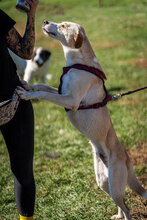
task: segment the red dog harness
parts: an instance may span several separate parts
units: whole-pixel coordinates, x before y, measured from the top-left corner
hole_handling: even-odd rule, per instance
[[[62,80],[64,75],[67,74],[68,71],[72,68],[86,71],[90,72],[100,78],[103,82],[103,84],[106,95],[102,102],[97,103],[85,106],[82,105],[76,110],[80,110],[93,109],[91,108],[95,109],[105,106],[107,103],[108,102],[112,100],[112,96],[110,94],[109,96],[105,87],[104,82],[104,81],[106,78],[105,74],[101,71],[93,67],[84,65],[82,64],[74,64],[74,65],[66,67],[63,67],[63,74],[61,75],[59,88],[58,89],[59,94],[61,94],[62,84]],[[67,109],[65,108],[66,111],[70,111],[70,109]]]

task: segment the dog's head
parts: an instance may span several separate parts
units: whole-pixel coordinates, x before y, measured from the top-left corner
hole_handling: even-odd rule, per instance
[[[59,23],[59,24],[47,21],[44,21],[43,25],[42,26],[43,32],[47,35],[55,39],[59,40],[62,44],[64,46],[66,46],[75,49],[79,49],[82,45],[85,36],[85,32],[83,27],[75,23],[69,22],[65,22]]]
[[[37,64],[38,67],[40,67],[48,60],[49,60],[51,53],[50,51],[46,50],[41,47],[35,47],[33,52],[32,61],[36,63],[34,64]]]

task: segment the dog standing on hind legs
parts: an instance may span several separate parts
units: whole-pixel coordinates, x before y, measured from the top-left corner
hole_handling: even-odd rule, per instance
[[[101,68],[85,33],[84,28],[77,24],[69,22],[63,22],[59,24],[45,21],[42,27],[45,34],[60,41],[63,47],[66,63],[63,74],[60,81],[60,85],[59,94],[57,89],[44,84],[29,85],[25,82],[22,82],[24,89],[20,87],[16,90],[21,98],[26,100],[33,99],[47,100],[65,108],[67,116],[76,129],[78,130],[90,140],[93,149],[94,157],[94,167],[98,186],[108,194],[110,195],[118,207],[118,214],[113,216],[112,219],[125,217],[125,220],[131,220],[129,210],[125,204],[124,200],[125,196],[125,188],[127,184],[133,190],[144,198],[147,198],[147,192],[139,183],[135,176],[131,162],[127,153],[118,139],[114,130],[106,105],[107,93],[104,84],[104,80],[106,77]],[[98,78],[95,73],[98,72]]]

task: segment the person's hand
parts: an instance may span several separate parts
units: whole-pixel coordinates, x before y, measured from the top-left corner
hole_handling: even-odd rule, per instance
[[[17,95],[22,99],[26,100],[30,100],[31,98],[32,92],[29,92],[27,91],[23,88],[19,86],[17,86],[16,91]]]
[[[38,4],[38,0],[27,0],[25,1],[29,4],[30,8],[30,11],[26,14],[29,16],[30,16],[34,17],[35,15],[36,9]]]
[[[29,85],[25,80],[20,80],[21,86],[27,91],[33,91],[33,85]]]

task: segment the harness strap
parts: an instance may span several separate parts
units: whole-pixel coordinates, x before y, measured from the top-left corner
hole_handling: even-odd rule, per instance
[[[65,74],[67,74],[68,71],[73,68],[88,71],[86,72],[90,72],[92,73],[98,77],[99,77],[103,82],[106,78],[105,74],[101,71],[93,67],[81,64],[75,64],[70,66],[64,67],[63,68],[63,72],[60,78],[60,84],[58,90],[59,94],[61,94],[62,82],[62,80]]]
[[[107,97],[101,102],[93,104],[86,106],[78,106],[80,107],[76,110],[84,110],[91,109],[95,109],[105,106],[108,102],[112,100],[113,97],[111,95],[107,95]],[[67,112],[71,110],[66,108],[65,109]]]
[[[93,109],[99,108],[105,106],[111,99],[112,101],[112,96],[108,95],[107,92],[106,87],[105,89],[104,81],[106,78],[105,74],[101,71],[93,67],[84,65],[82,64],[74,64],[74,65],[66,67],[63,67],[63,73],[60,78],[60,84],[58,90],[59,94],[61,94],[62,84],[62,80],[64,75],[67,74],[68,71],[72,68],[83,70],[90,72],[98,77],[103,81],[103,85],[106,95],[103,101],[99,103],[91,104],[93,105],[83,106],[78,106],[80,107],[76,110],[81,110],[95,108]],[[67,109],[65,108],[66,111],[70,111],[70,109]]]
[[[94,74],[100,78],[104,80],[106,79],[106,77],[104,73],[96,68],[89,66],[81,64],[75,64],[67,67],[63,67],[63,76],[65,74],[72,68],[84,70],[90,72]]]

